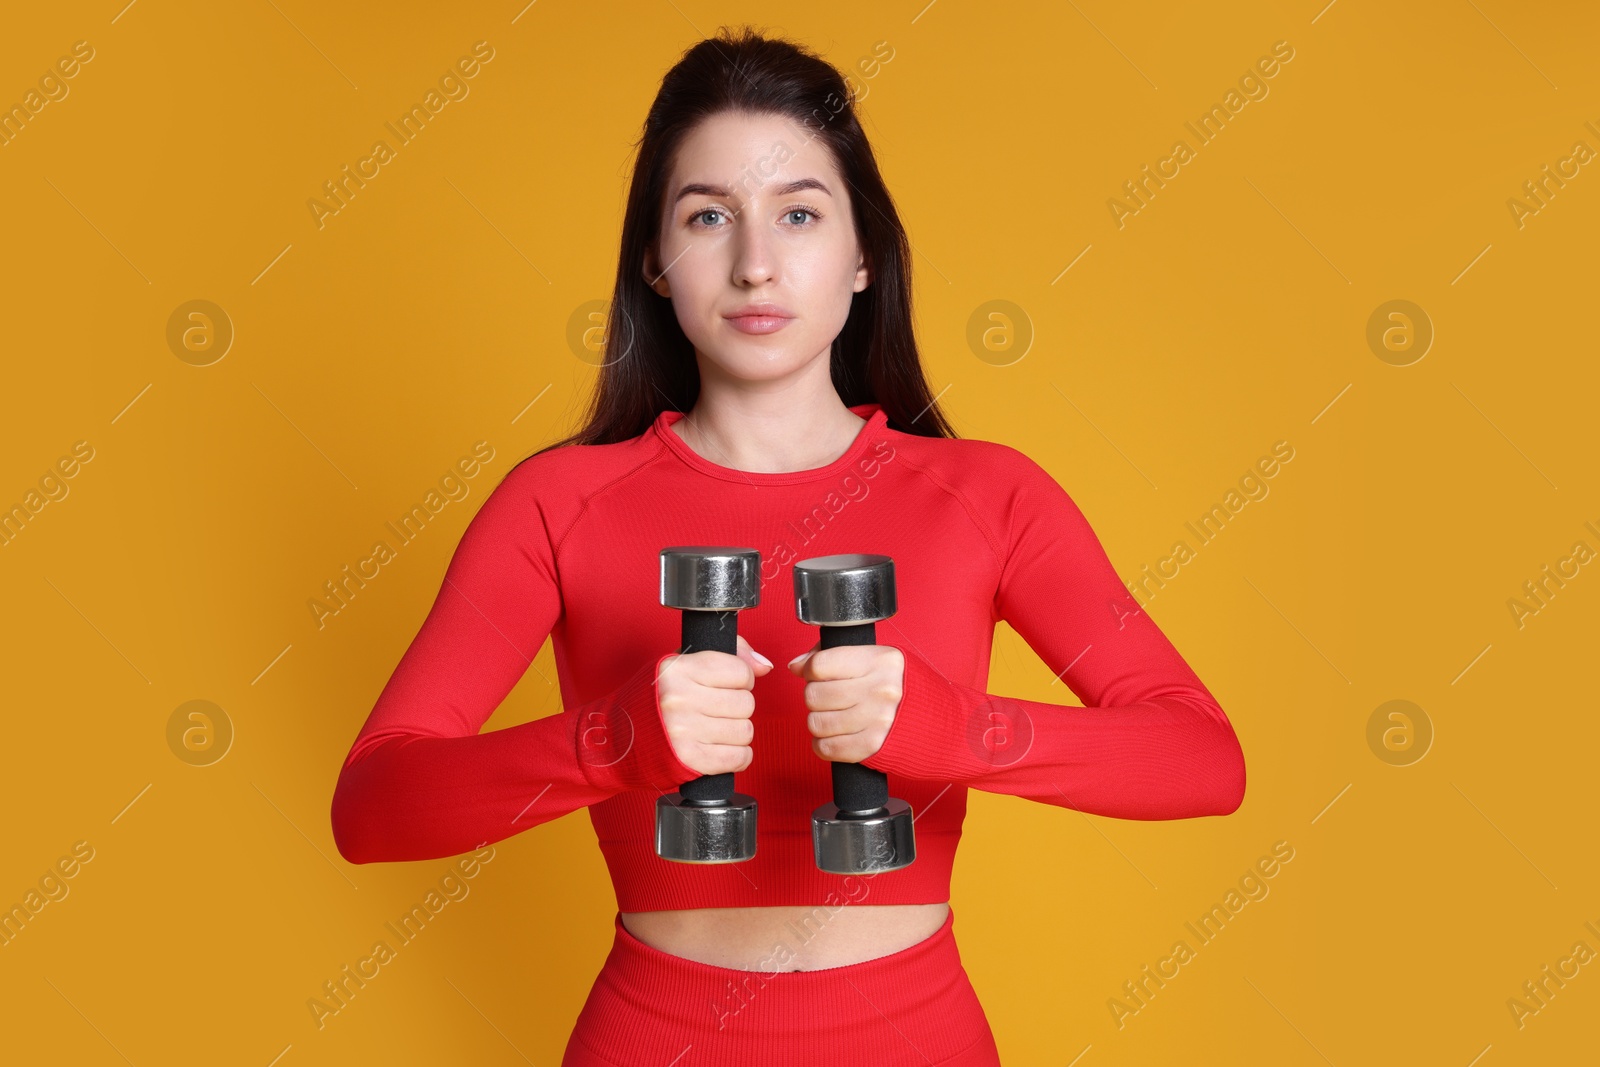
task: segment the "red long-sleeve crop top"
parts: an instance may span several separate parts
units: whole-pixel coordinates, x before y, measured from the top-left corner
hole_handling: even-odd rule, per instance
[[[899,611],[876,625],[876,640],[905,654],[905,685],[883,748],[863,762],[887,773],[890,793],[915,811],[916,862],[873,877],[873,904],[945,903],[970,787],[1106,816],[1151,820],[1228,814],[1241,804],[1246,779],[1241,748],[1226,714],[1145,611],[1130,597],[1081,511],[1046,471],[1014,447],[978,440],[923,437],[893,430],[877,403],[851,408],[867,421],[846,453],[824,467],[785,473],[743,472],[699,456],[670,427],[682,413],[663,411],[644,434],[616,444],[560,447],[523,460],[495,487],[465,530],[428,615],[388,681],[344,761],[332,800],[332,830],[341,855],[355,864],[459,855],[587,806],[622,911],[816,904],[852,899],[844,876],[818,871],[813,860],[810,813],[831,798],[831,768],[811,751],[801,679],[783,666],[819,637],[796,617],[791,568],[797,560],[838,553],[876,553],[894,558]],[[654,854],[655,799],[698,774],[675,757],[661,723],[654,686],[661,659],[679,650],[681,613],[659,605],[659,549],[684,543],[744,546],[761,551],[761,603],[738,614],[738,630],[777,667],[755,683],[753,762],[735,786],[758,800],[758,854],[744,863],[703,865],[667,862]],[[1086,706],[1081,708],[986,693],[994,624],[1005,619]],[[563,711],[512,727],[479,732],[549,637],[553,640]]]

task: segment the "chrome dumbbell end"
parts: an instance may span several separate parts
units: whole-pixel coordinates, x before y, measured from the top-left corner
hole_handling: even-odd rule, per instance
[[[757,847],[757,806],[754,797],[736,792],[710,802],[688,800],[680,793],[664,794],[657,799],[655,851],[661,858],[684,863],[717,863],[740,862],[754,858]]]

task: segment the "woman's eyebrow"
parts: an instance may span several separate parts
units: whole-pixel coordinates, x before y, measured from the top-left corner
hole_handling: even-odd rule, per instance
[[[786,196],[804,189],[812,189],[817,190],[831,197],[831,192],[825,184],[813,178],[802,178],[778,187],[773,194],[777,196]],[[685,185],[674,199],[674,203],[688,196],[697,194],[726,197],[732,195],[727,187],[703,183],[691,183]]]

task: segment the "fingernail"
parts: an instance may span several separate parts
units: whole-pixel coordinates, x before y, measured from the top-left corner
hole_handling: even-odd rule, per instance
[[[801,653],[789,661],[787,666],[791,668],[804,657],[808,653]]]
[[[770,667],[773,665],[769,659],[754,649],[752,647],[751,651],[753,656],[762,663]]]

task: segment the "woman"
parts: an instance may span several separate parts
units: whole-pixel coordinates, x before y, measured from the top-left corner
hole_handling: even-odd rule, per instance
[[[837,70],[801,47],[746,32],[700,41],[666,76],[646,121],[628,202],[602,372],[585,428],[514,466],[466,528],[434,605],[352,746],[333,797],[333,830],[342,855],[357,863],[451,856],[587,807],[618,898],[613,947],[571,1034],[564,1065],[998,1064],[995,1041],[956,950],[948,888],[969,786],[1103,815],[1147,820],[1228,814],[1243,800],[1243,756],[1226,714],[1120,582],[1082,513],[1042,467],[1006,445],[956,438],[928,390],[912,334],[908,242]],[[916,811],[917,860],[901,870],[843,877],[816,869],[809,815],[831,797],[830,761],[860,762],[887,773],[891,793]],[[740,613],[737,655],[709,650],[678,656],[679,616],[658,603],[660,548],[688,544],[747,546],[761,551],[761,604]],[[878,644],[824,649],[795,615],[791,565],[814,555],[878,552],[896,560],[898,613],[877,625]],[[759,804],[758,854],[746,863],[668,863],[653,853],[654,800],[697,775],[731,772]],[[985,693],[993,625],[1004,618],[1086,704],[1078,708]],[[548,637],[552,636],[565,711],[514,727],[478,733]]]

